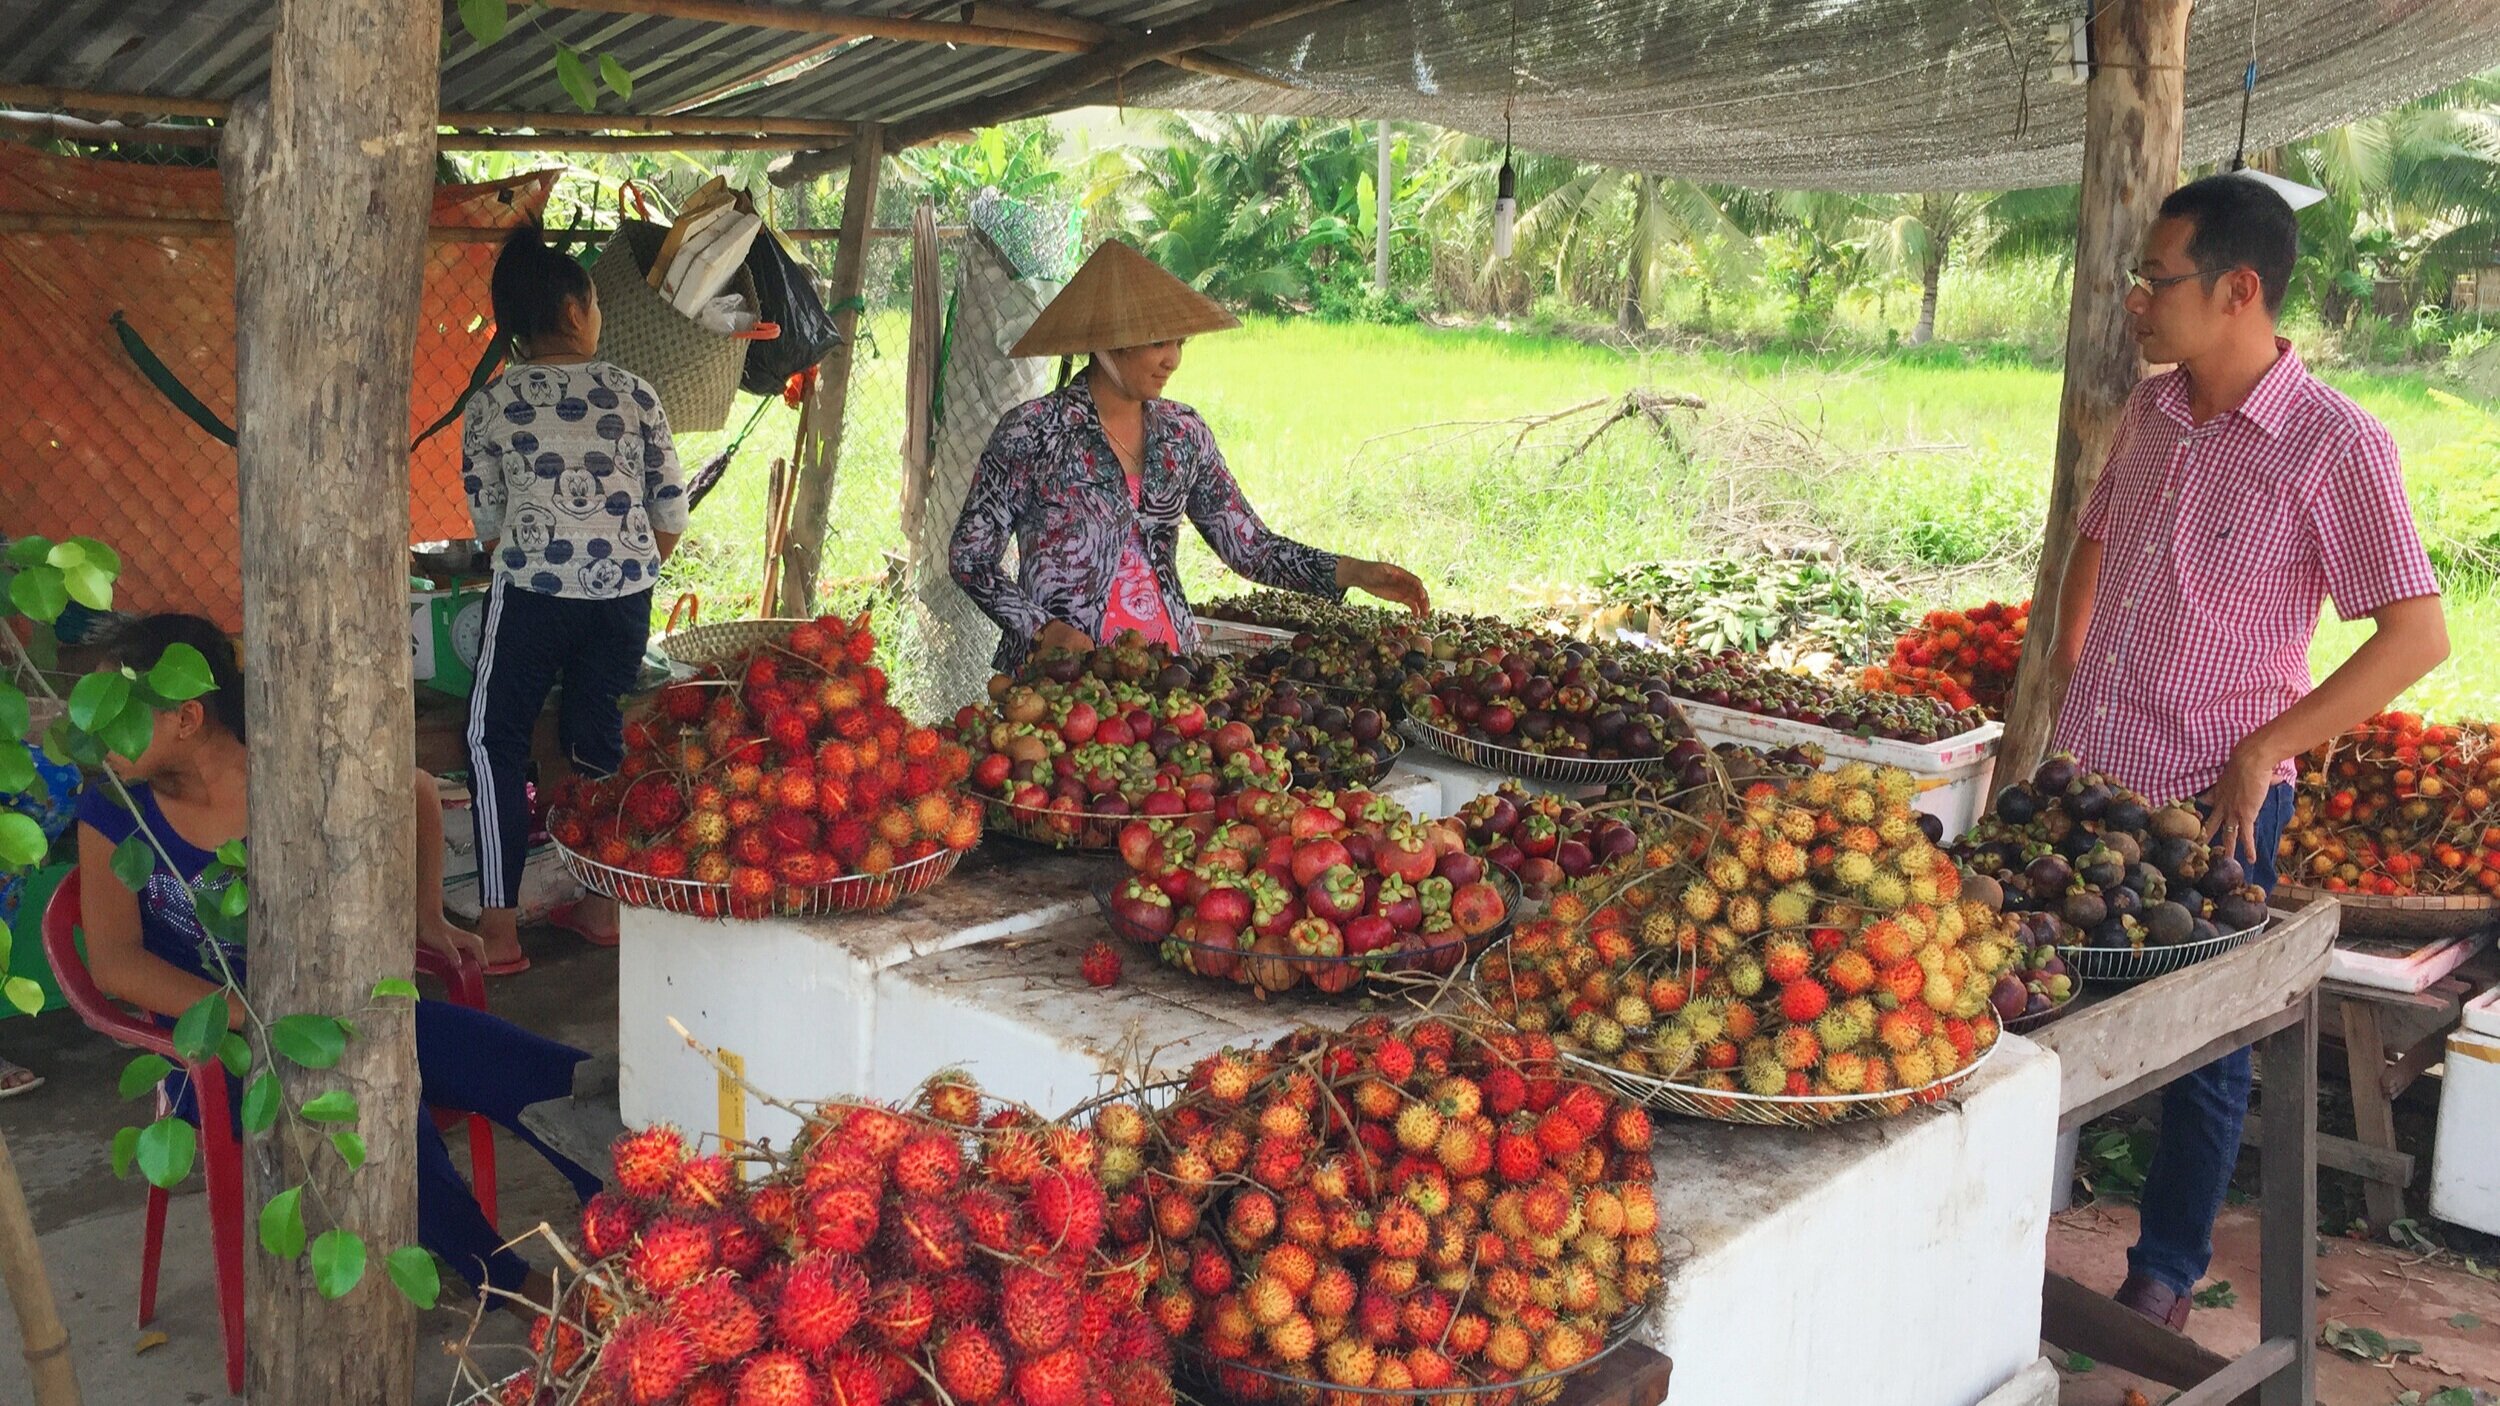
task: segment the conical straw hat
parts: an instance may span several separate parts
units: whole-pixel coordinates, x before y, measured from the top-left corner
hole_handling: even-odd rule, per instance
[[[1063,356],[1131,347],[1235,328],[1239,321],[1214,301],[1192,289],[1126,243],[1108,239],[1098,247],[1010,350],[1015,357]]]

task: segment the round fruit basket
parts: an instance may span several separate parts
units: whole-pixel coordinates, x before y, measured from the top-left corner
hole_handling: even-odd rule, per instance
[[[732,620],[690,626],[668,633],[659,642],[661,650],[672,660],[696,668],[741,654],[759,645],[778,642],[806,620],[795,618],[769,618]]]
[[[1398,725],[1412,739],[1465,765],[1530,780],[1562,785],[1611,785],[1660,772],[1666,765],[1664,758],[1562,758],[1533,753],[1454,734],[1411,714]]]
[[[1892,1117],[1945,1099],[1987,1061],[1998,1045],[1993,1042],[1965,1067],[1917,1088],[1845,1095],[1762,1095],[1706,1089],[1655,1076],[1628,1072],[1566,1051],[1559,1057],[1601,1079],[1625,1096],[1659,1110],[1712,1121],[1759,1126],[1814,1127],[1867,1119]]]
[[[773,898],[758,911],[736,912],[728,886],[680,878],[659,878],[609,866],[550,839],[561,861],[582,887],[623,904],[704,918],[779,916],[814,917],[842,913],[881,911],[936,884],[951,873],[965,852],[945,848],[877,875],[852,875],[805,887],[776,886]]]
[[[1655,1302],[1629,1308],[1608,1327],[1602,1345],[1586,1359],[1567,1368],[1538,1371],[1505,1381],[1460,1383],[1431,1389],[1413,1388],[1348,1387],[1212,1357],[1194,1338],[1178,1344],[1181,1374],[1201,1389],[1195,1398],[1204,1401],[1265,1401],[1307,1406],[1320,1401],[1358,1398],[1385,1403],[1429,1400],[1481,1406],[1512,1406],[1516,1403],[1545,1403],[1557,1399],[1570,1379],[1597,1366],[1630,1341],[1635,1341]]]
[[[1340,791],[1351,789],[1369,790],[1377,787],[1402,758],[1408,744],[1394,731],[1383,731],[1380,739],[1389,746],[1386,755],[1379,758],[1366,757],[1342,767],[1297,768],[1292,773],[1292,784],[1298,788]]]
[[[2418,942],[2479,932],[2500,918],[2500,897],[2484,894],[2436,896],[2406,895],[2386,896],[2331,891],[2283,881],[2275,889],[2275,897],[2292,907],[2331,898],[2340,905],[2339,935],[2351,938],[2398,938]]]
[[[1214,810],[1188,811],[1166,816],[1149,816],[1134,812],[1115,814],[1084,812],[1046,807],[1020,806],[1000,797],[983,797],[989,831],[1029,843],[1060,850],[1115,851],[1120,831],[1133,819],[1161,820],[1190,826],[1204,832],[1213,827]]]
[[[2146,981],[2230,952],[2264,932],[2267,924],[2261,923],[2250,928],[2200,941],[2167,946],[2147,946],[2131,948],[2058,947],[2058,954],[2080,979],[2111,984],[2132,984]]]
[[[1488,870],[1487,879],[1504,896],[1505,916],[1497,926],[1474,937],[1459,936],[1420,950],[1389,949],[1353,956],[1314,956],[1260,953],[1144,931],[1118,917],[1113,901],[1119,882],[1110,879],[1096,883],[1091,891],[1107,927],[1122,940],[1156,949],[1166,964],[1212,980],[1250,986],[1263,996],[1291,992],[1323,997],[1369,992],[1373,984],[1409,986],[1414,978],[1448,977],[1509,936],[1519,912],[1520,896],[1514,880],[1499,871]]]
[[[2058,1003],[2043,1011],[2029,1013],[2000,1022],[2004,1032],[2019,1034],[2031,1032],[2047,1026],[2061,1018],[2073,1008],[2082,993],[2082,983],[2077,981],[2064,1001]]]

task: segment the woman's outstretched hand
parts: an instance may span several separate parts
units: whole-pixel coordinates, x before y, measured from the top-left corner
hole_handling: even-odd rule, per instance
[[[1394,564],[1344,557],[1339,557],[1335,579],[1340,587],[1362,590],[1381,599],[1403,606],[1418,617],[1429,614],[1430,604],[1427,589],[1415,575]]]
[[[1052,620],[1042,628],[1035,641],[1037,651],[1059,650],[1080,654],[1086,653],[1095,648],[1095,642],[1080,629],[1064,621]]]

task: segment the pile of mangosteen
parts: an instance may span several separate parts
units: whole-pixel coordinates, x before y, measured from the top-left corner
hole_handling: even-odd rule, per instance
[[[1463,660],[1447,675],[1410,674],[1405,691],[1411,713],[1433,726],[1483,742],[1545,756],[1576,759],[1655,759],[1665,757],[1690,731],[1675,706],[1660,656],[1652,664],[1561,637],[1524,639],[1511,649],[1491,649]]]
[[[2204,942],[2259,926],[2266,920],[2265,896],[2234,857],[2216,852],[2204,839],[2204,821],[2190,804],[2150,807],[2139,797],[2064,755],[2045,760],[2030,779],[2001,789],[1990,814],[1954,846],[1966,872],[1992,878],[2003,887],[2006,910],[2043,913],[2058,920],[2064,945],[2129,950]]]

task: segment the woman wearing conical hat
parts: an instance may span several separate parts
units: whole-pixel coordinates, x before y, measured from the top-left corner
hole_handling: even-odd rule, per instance
[[[1012,670],[1035,647],[1084,650],[1129,630],[1178,649],[1194,638],[1194,624],[1176,570],[1179,525],[1185,516],[1229,568],[1260,585],[1334,599],[1353,587],[1421,613],[1429,608],[1425,588],[1411,573],[1391,564],[1337,556],[1270,532],[1241,494],[1204,421],[1190,407],[1161,397],[1190,336],[1238,327],[1237,319],[1123,243],[1105,241],[1011,350],[1014,356],[1088,356],[1086,367],[1054,393],[1015,407],[1001,418],[979,463],[950,544],[951,576],[1003,631],[996,667]],[[1011,578],[1001,566],[1011,540],[1020,563]]]

